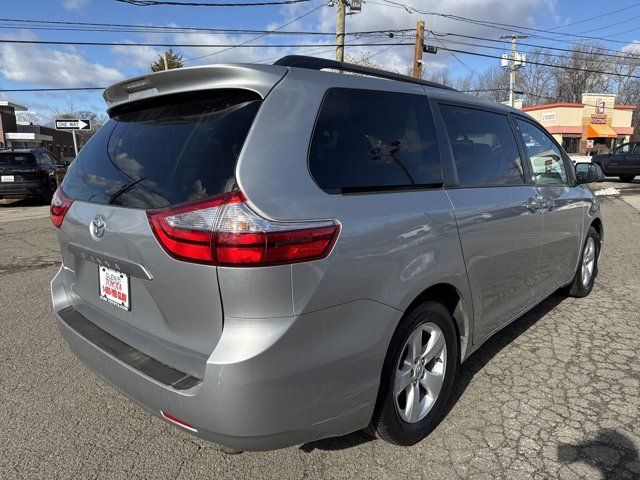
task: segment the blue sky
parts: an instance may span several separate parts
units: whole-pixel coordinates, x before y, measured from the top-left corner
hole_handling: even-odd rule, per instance
[[[347,16],[347,31],[412,28],[418,18],[427,21],[427,29],[493,38],[505,33],[499,30],[431,15],[412,13],[399,4],[416,7],[424,11],[445,13],[563,32],[598,36],[613,35],[611,39],[624,43],[607,42],[610,49],[623,49],[627,42],[640,41],[640,23],[632,18],[640,14],[640,4],[627,10],[575,25],[564,25],[638,3],[630,0],[603,3],[594,0],[376,0],[365,1],[362,13]],[[333,31],[335,27],[335,8],[326,6],[327,0],[315,0],[290,6],[237,8],[177,7],[167,6],[139,7],[108,0],[2,0],[1,18],[216,28],[273,29],[315,8],[319,8],[301,20],[288,26],[287,30]],[[143,74],[161,48],[142,47],[11,45],[0,43],[0,88],[15,88],[105,86],[125,78]],[[213,35],[209,34],[52,31],[32,28],[6,28],[13,24],[0,21],[0,39],[20,39],[125,42],[215,43],[222,44],[245,42],[256,35]],[[287,53],[312,53],[332,57],[331,47],[323,47],[322,43],[331,43],[332,37],[305,37],[270,36],[253,41],[249,45],[290,44],[320,44],[315,48],[239,48],[219,53],[219,48],[178,48],[187,60],[205,54],[215,54],[187,64],[245,61],[272,61]],[[68,106],[100,112],[105,108],[99,92],[65,93],[0,93],[0,97],[27,106],[36,120],[45,121]],[[494,59],[459,55],[465,66],[445,51],[426,57],[431,72],[448,71],[451,77],[467,75],[471,69],[481,72],[500,61]],[[411,62],[413,48],[409,46],[392,47],[353,47],[346,50],[354,56],[373,55],[372,59],[386,67],[403,71]],[[353,40],[353,42],[387,42],[383,37]],[[453,48],[475,50],[471,46],[449,45]],[[536,39],[528,42],[549,45],[546,41]],[[567,43],[555,42],[556,46],[568,47]],[[484,51],[498,55],[500,50]],[[397,35],[393,41],[403,41]]]

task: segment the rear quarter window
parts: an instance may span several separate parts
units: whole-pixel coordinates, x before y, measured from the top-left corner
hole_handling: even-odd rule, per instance
[[[69,168],[62,186],[63,190],[72,198],[94,203],[118,205],[134,208],[156,208],[199,199],[235,189],[235,166],[246,137],[262,100],[256,93],[242,90],[216,90],[202,93],[177,95],[131,104],[113,112],[110,120],[93,136]]]
[[[34,155],[30,154],[6,153],[0,153],[0,165],[5,166],[11,166],[18,167],[27,166],[31,166],[35,164],[35,159]]]
[[[426,96],[410,94],[352,89],[334,88],[327,91],[316,122],[309,153],[309,166],[311,174],[319,187],[330,193],[344,193],[430,186],[440,186],[442,182],[442,172],[437,139],[433,119]]]

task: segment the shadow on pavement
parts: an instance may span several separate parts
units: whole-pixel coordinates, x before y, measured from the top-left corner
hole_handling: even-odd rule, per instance
[[[548,313],[560,304],[566,297],[556,292],[531,310],[495,334],[490,338],[459,367],[447,411],[448,412],[452,409],[461,397],[475,375],[487,365],[491,359]]]
[[[639,452],[631,440],[625,435],[613,429],[600,430],[594,439],[578,444],[559,444],[557,451],[558,461],[563,464],[584,463],[599,470],[604,480],[623,479],[635,479],[640,478],[640,469]]]
[[[488,340],[461,365],[457,374],[450,400],[446,411],[449,412],[461,397],[475,375],[497,354],[538,321],[562,302],[566,297],[559,294],[553,294],[527,313],[513,322]],[[304,444],[299,449],[308,454],[316,449],[325,450],[340,450],[357,446],[376,439],[361,431],[342,436],[324,439]]]
[[[306,453],[310,453],[317,449],[327,451],[342,450],[361,445],[376,439],[363,431],[358,431],[356,432],[339,437],[333,437],[306,443],[299,447],[300,450]]]
[[[11,208],[33,206],[41,206],[46,205],[41,198],[34,197],[28,197],[20,199],[10,199],[0,200],[0,208]]]

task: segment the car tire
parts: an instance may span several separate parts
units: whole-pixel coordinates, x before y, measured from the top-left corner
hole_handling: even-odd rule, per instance
[[[574,277],[571,283],[562,289],[563,293],[568,296],[579,298],[587,296],[592,291],[598,271],[598,262],[600,251],[600,235],[594,227],[590,226],[581,251],[578,267]],[[585,262],[590,262],[592,259],[592,264],[589,274],[588,279],[585,279]],[[587,253],[589,249],[593,252],[591,254]]]
[[[619,177],[622,182],[624,182],[629,183],[634,181],[636,175],[626,174],[624,175],[620,175]]]
[[[439,423],[446,409],[459,362],[458,339],[453,318],[447,309],[440,303],[427,301],[413,308],[405,314],[391,341],[384,364],[376,406],[370,425],[366,431],[392,444],[407,446],[415,444],[425,438]],[[424,358],[418,364],[409,356],[419,350]],[[406,387],[397,389],[395,385],[403,385],[408,378],[412,379]],[[419,346],[411,340],[419,338]],[[436,347],[429,350],[430,344]],[[417,399],[416,403],[409,399]],[[444,347],[441,351],[440,343]]]

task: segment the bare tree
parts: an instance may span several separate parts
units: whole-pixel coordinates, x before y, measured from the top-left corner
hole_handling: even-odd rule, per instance
[[[607,92],[612,90],[613,84],[613,77],[600,72],[610,70],[611,59],[601,54],[606,53],[606,48],[598,44],[577,44],[572,47],[572,52],[568,55],[548,61],[558,68],[552,68],[551,74],[555,84],[555,96],[569,102],[580,102],[584,92]]]

